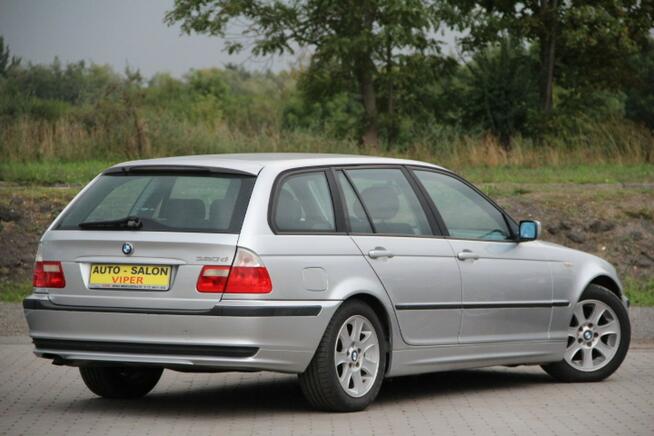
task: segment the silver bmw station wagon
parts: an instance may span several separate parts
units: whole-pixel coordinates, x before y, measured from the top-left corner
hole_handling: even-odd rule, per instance
[[[109,398],[143,397],[156,385],[164,369],[183,371],[274,371],[297,374],[306,399],[316,408],[334,411],[362,410],[376,398],[385,377],[498,365],[537,364],[557,379],[570,382],[599,381],[611,375],[623,363],[631,339],[627,303],[614,267],[598,257],[539,240],[540,224],[535,221],[518,222],[468,182],[444,168],[422,162],[385,158],[310,154],[248,154],[177,157],[128,162],[107,169],[79,193],[42,236],[36,257],[33,293],[23,303],[36,354],[58,365],[78,366],[83,381],[94,394]]]

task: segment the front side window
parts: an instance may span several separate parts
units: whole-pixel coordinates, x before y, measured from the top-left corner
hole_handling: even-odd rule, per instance
[[[366,169],[346,170],[347,174],[363,203],[376,233],[403,235],[431,235],[432,233],[426,214],[410,184],[400,169],[391,168],[387,169]]]
[[[507,240],[512,239],[511,233],[501,212],[469,186],[453,177],[438,172],[416,170],[415,174],[424,187],[440,214],[451,237],[465,239],[492,240]]]
[[[200,175],[170,172],[166,173],[138,172],[104,174],[74,203],[56,228],[61,230],[84,229],[121,229],[121,220],[127,219],[138,220],[139,230],[159,231],[239,233],[254,183],[255,177],[226,174],[214,174]]]
[[[277,193],[277,198],[274,208],[274,224],[278,231],[299,232],[332,232],[336,230],[334,212],[330,190],[326,176],[323,171],[316,172],[295,174],[284,178]]]

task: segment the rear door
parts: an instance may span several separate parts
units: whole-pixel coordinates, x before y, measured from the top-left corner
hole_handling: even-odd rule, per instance
[[[176,309],[207,309],[214,306],[222,294],[202,294],[195,289],[202,266],[207,264],[230,266],[233,260],[243,219],[255,179],[253,175],[218,173],[196,170],[150,170],[146,169],[106,173],[98,178],[61,216],[41,241],[38,256],[41,260],[62,262],[66,283],[62,289],[47,289],[51,301],[56,304],[88,306]]]
[[[547,339],[553,301],[552,281],[549,264],[540,251],[530,243],[519,243],[515,241],[510,223],[499,209],[466,183],[448,174],[436,171],[415,169],[414,173],[435,206],[449,234],[449,241],[457,258],[462,277],[463,291],[462,301],[463,311],[460,336],[461,343],[492,342]]]
[[[352,239],[355,241],[381,281],[395,307],[402,335],[407,343],[417,345],[448,344],[456,343],[461,319],[461,286],[459,270],[449,243],[436,235],[439,231],[423,200],[414,189],[404,169],[400,167],[383,167],[379,168],[345,168],[337,172],[343,196]]]

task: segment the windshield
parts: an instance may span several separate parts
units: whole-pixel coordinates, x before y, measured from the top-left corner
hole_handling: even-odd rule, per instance
[[[112,230],[123,230],[193,232],[239,233],[255,179],[253,176],[205,173],[131,173],[118,173],[102,175],[73,205],[58,224],[57,229],[64,230],[89,230],[93,229]]]

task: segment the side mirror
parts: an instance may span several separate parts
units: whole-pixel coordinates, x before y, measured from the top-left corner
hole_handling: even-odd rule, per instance
[[[530,241],[538,239],[541,229],[541,224],[539,221],[531,220],[524,220],[519,222],[519,241]]]

